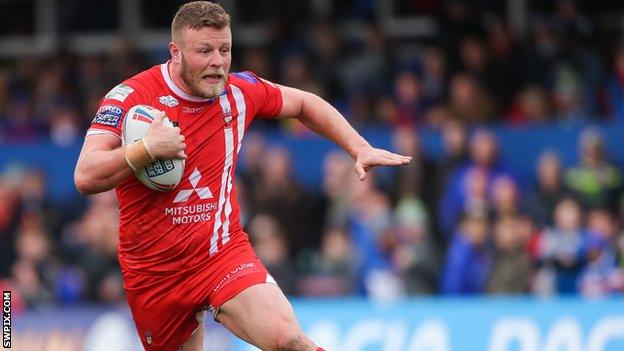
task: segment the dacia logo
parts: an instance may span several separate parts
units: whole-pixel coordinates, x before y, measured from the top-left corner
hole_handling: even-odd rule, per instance
[[[159,97],[159,102],[164,105],[168,107],[173,107],[178,105],[179,103],[179,101],[174,97],[170,95],[166,95],[168,96],[163,96]]]

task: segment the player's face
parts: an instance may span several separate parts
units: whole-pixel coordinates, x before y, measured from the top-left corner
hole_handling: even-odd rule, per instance
[[[185,30],[182,34],[182,41],[180,49],[181,77],[186,86],[194,95],[205,98],[215,98],[223,91],[231,63],[231,49],[232,45],[231,32],[229,27],[219,29],[211,27],[204,27],[198,30],[190,29]]]

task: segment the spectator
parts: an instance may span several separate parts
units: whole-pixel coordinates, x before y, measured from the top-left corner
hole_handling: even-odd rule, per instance
[[[289,257],[288,249],[288,245],[276,219],[267,215],[258,215],[251,220],[249,226],[249,232],[252,243],[261,261],[283,290],[286,295],[292,294],[295,290],[295,285],[296,273],[292,262]]]
[[[575,200],[568,198],[564,198],[556,205],[554,215],[554,225],[545,229],[541,235],[539,245],[539,257],[542,265],[541,269],[544,276],[551,277],[550,281],[546,280],[539,282],[546,285],[538,288],[543,291],[551,291],[561,294],[572,294],[576,292],[576,282],[583,265],[583,245],[585,238],[585,232],[582,226],[582,215],[581,208]]]
[[[485,217],[477,215],[466,215],[462,220],[455,233],[453,239],[446,256],[446,261],[441,282],[441,292],[445,294],[458,295],[471,295],[483,293],[485,291],[488,277],[492,268],[492,258],[490,250],[488,246],[489,232],[489,224]]]
[[[434,189],[431,185],[435,170],[433,161],[424,155],[422,149],[419,136],[416,130],[412,128],[407,127],[396,129],[393,136],[393,143],[395,151],[404,155],[408,155],[413,158],[411,164],[404,167],[393,169],[392,185],[390,192],[392,199],[395,204],[405,198],[420,199],[427,205],[433,203],[434,193]],[[431,212],[431,208],[427,208],[427,212]]]
[[[357,279],[357,291],[374,299],[384,300],[397,298],[404,294],[404,286],[394,270],[391,261],[391,243],[392,237],[388,235],[391,222],[391,211],[390,200],[386,195],[374,187],[375,181],[374,172],[364,181],[360,181],[357,177],[350,177],[351,183],[349,187],[348,209],[349,233],[354,248]]]
[[[452,115],[457,117],[467,123],[475,123],[484,122],[492,120],[495,114],[495,107],[494,103],[487,93],[475,78],[465,73],[455,74],[451,80],[450,87],[449,107]]]
[[[437,47],[428,47],[424,52],[422,56],[422,93],[425,100],[431,104],[438,104],[443,102],[443,99],[446,93],[447,75],[447,67],[443,51]]]
[[[462,166],[468,162],[467,139],[467,131],[464,123],[456,119],[451,119],[443,123],[441,131],[442,143],[443,143],[444,153],[435,170],[434,184],[435,192],[434,201],[430,206],[436,210],[434,217],[437,225],[439,221],[438,211],[439,201],[446,188],[449,184],[449,180],[459,167]],[[437,226],[435,231],[439,233],[440,230]]]
[[[611,255],[608,249],[608,242],[603,238],[594,235],[590,235],[585,246],[585,259],[587,263],[579,277],[578,288],[580,293],[586,297],[603,297],[612,293],[624,291],[624,278],[622,270],[617,268],[615,260],[615,256]]]
[[[514,216],[520,214],[521,210],[520,205],[520,192],[514,180],[510,176],[502,175],[493,180],[490,200],[492,211],[491,215],[493,215],[495,219],[502,218],[508,216]]]
[[[291,164],[289,151],[282,147],[272,146],[262,155],[260,167],[260,175],[257,185],[253,190],[251,206],[257,214],[266,214],[278,220],[284,231],[290,252],[294,257],[303,249],[307,247],[317,247],[320,239],[318,234],[321,230],[322,218],[322,207],[319,199],[306,191],[294,176]]]
[[[532,272],[531,262],[525,250],[528,238],[521,231],[519,227],[519,218],[511,215],[502,217],[495,222],[494,229],[495,252],[492,265],[493,269],[488,281],[488,292],[494,294],[522,294],[527,293],[529,289]]]
[[[581,134],[579,140],[579,154],[580,164],[567,170],[564,177],[566,186],[572,191],[574,195],[585,208],[600,207],[616,208],[619,193],[622,189],[624,180],[621,171],[610,162],[607,156],[602,136],[595,129],[585,129]]]
[[[449,180],[440,201],[438,212],[439,227],[443,234],[448,237],[452,233],[461,214],[476,206],[487,213],[490,205],[488,197],[494,179],[502,175],[509,175],[498,159],[498,143],[494,134],[486,130],[478,130],[472,137],[470,143],[470,160],[455,171]]]
[[[353,247],[347,235],[344,231],[336,229],[328,229],[323,233],[320,250],[312,258],[309,270],[310,274],[300,281],[298,291],[305,296],[343,296],[352,294],[356,279],[355,272]]]
[[[612,118],[620,122],[624,121],[624,45],[619,45],[615,52],[613,60],[614,72],[607,82],[606,90],[608,101],[608,111]]]
[[[529,85],[518,93],[510,109],[507,113],[507,117],[510,122],[514,124],[541,123],[547,122],[552,119],[552,109],[547,91],[539,85]]]
[[[394,245],[392,252],[394,265],[405,284],[406,292],[411,295],[432,294],[437,291],[437,283],[439,279],[439,265],[436,253],[429,234],[427,212],[423,203],[415,198],[406,198],[397,205],[394,216],[393,235]]]
[[[540,155],[537,165],[536,173],[537,173],[536,182],[532,187],[526,199],[527,209],[538,225],[543,226],[550,225],[552,219],[555,206],[562,198],[569,194],[563,182],[563,172],[560,158],[558,154],[552,151],[548,150]]]
[[[423,89],[421,81],[414,73],[407,71],[400,71],[394,79],[394,92],[396,101],[396,105],[398,109],[398,119],[394,124],[398,126],[411,127],[417,127],[422,125],[425,121],[425,111],[429,107],[423,96]]]

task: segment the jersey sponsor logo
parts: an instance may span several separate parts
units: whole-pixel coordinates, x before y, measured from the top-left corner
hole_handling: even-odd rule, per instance
[[[249,274],[260,271],[260,269],[252,262],[244,263],[239,265],[235,267],[220,280],[213,290],[213,292],[217,293],[225,287],[236,280]]]
[[[201,200],[213,198],[213,196],[209,188],[210,187],[197,187],[198,184],[202,176],[198,169],[196,167],[189,177],[189,181],[192,187],[191,189],[183,189],[179,191],[175,198],[173,202],[175,203],[184,202],[188,201],[192,194],[196,193]]]
[[[247,72],[236,72],[232,74],[250,83],[255,84],[258,82],[257,78],[252,75],[251,73]]]
[[[127,85],[122,83],[113,88],[112,90],[107,93],[104,99],[112,99],[117,100],[124,103],[125,99],[135,90],[133,88]]]
[[[193,114],[198,113],[204,110],[206,108],[204,107],[193,107],[183,106],[182,108],[182,112],[184,113]]]
[[[111,105],[102,105],[98,110],[91,124],[99,124],[114,127],[118,127],[123,115],[123,109],[117,106]]]
[[[179,101],[174,97],[170,95],[166,95],[168,96],[163,96],[159,97],[159,102],[164,105],[168,107],[174,107],[178,105],[179,103]]]
[[[217,209],[217,202],[204,203],[178,206],[165,208],[164,216],[171,216],[173,225],[181,224],[198,223],[198,222],[209,221],[213,218],[213,214]],[[188,189],[183,189],[179,191],[173,201],[174,204],[180,204],[188,201],[195,194],[202,200],[213,199],[213,194],[208,187],[198,187],[199,183],[202,177],[197,167],[188,178],[192,188]]]

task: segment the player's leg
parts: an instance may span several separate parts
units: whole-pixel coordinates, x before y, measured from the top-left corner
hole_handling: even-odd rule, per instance
[[[203,347],[203,342],[205,331],[205,321],[204,323],[205,315],[205,311],[197,312],[197,319],[199,323],[198,326],[180,348],[179,351],[202,351]]]
[[[302,331],[297,321],[292,307],[277,285],[272,283],[263,283],[250,286],[221,306],[217,315],[216,319],[237,336],[265,351],[315,351],[319,349]]]

